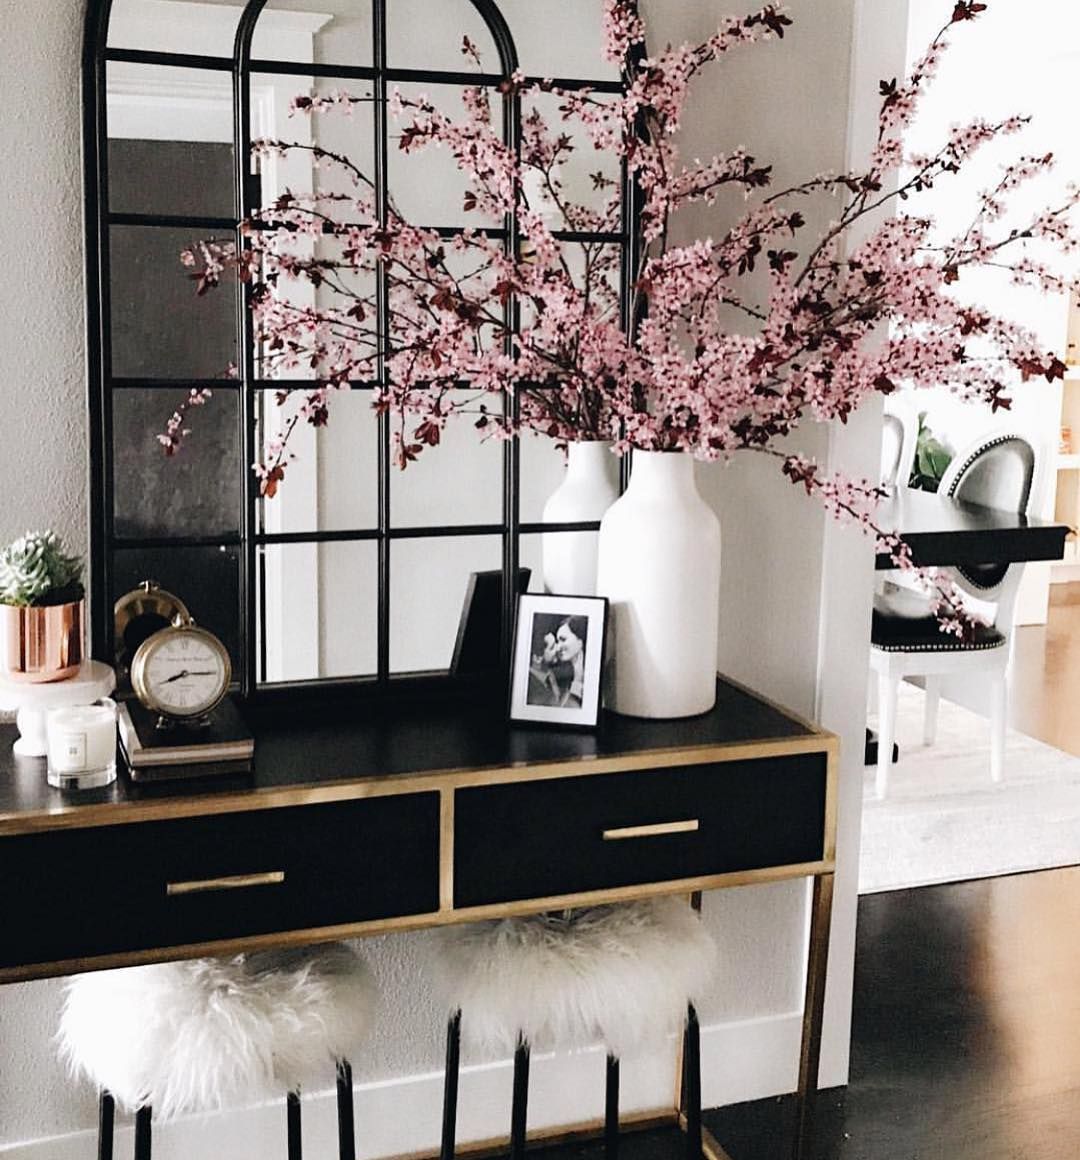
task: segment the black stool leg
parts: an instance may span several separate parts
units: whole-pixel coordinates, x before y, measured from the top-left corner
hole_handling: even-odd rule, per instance
[[[109,1092],[102,1089],[99,1100],[98,1160],[113,1160],[114,1112],[114,1100]]]
[[[337,1104],[339,1147],[339,1160],[355,1160],[355,1139],[353,1093],[353,1080],[351,1066],[348,1061],[343,1059],[338,1062],[337,1071]]]
[[[447,1032],[443,1106],[443,1116],[440,1160],[453,1160],[456,1146],[456,1126],[459,1076],[461,1012],[459,1008],[449,1019]]]
[[[511,1160],[520,1160],[524,1157],[526,1137],[527,1103],[530,1053],[528,1045],[520,1035],[514,1058],[513,1094],[511,1122]]]
[[[287,1150],[288,1160],[302,1160],[301,1119],[301,1106],[299,1092],[288,1092],[286,1100],[287,1122]]]
[[[152,1110],[150,1106],[144,1106],[137,1109],[135,1121],[134,1152],[134,1160],[151,1160],[151,1122]]]
[[[699,1024],[695,1008],[689,1003],[684,1040],[684,1053],[683,1090],[685,1094],[686,1130],[686,1160],[702,1160],[702,1139]]]
[[[608,1053],[606,1071],[605,1134],[605,1160],[617,1160],[619,1140],[619,1059]]]

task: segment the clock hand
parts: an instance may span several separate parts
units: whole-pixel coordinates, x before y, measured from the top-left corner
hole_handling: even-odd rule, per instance
[[[175,681],[191,675],[188,670],[184,669],[165,679],[162,683],[164,684],[171,683]]]
[[[161,683],[170,683],[174,681],[185,677],[204,676],[212,676],[216,675],[216,670],[186,670],[186,669],[166,679]]]

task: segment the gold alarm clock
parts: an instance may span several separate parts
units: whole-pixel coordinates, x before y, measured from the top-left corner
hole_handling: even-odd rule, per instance
[[[131,663],[131,685],[141,704],[167,721],[192,723],[208,717],[227,695],[232,675],[228,650],[214,634],[196,624],[190,616],[178,613],[170,625],[152,634],[138,646]]]

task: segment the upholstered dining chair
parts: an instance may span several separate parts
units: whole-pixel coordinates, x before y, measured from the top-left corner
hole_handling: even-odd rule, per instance
[[[989,681],[991,700],[991,777],[995,782],[1003,778],[1009,671],[1012,654],[1015,605],[1024,564],[986,563],[941,569],[942,580],[955,582],[970,609],[986,621],[967,642],[940,631],[926,596],[902,585],[889,584],[875,596],[871,640],[871,667],[878,680],[878,756],[874,789],[879,798],[886,797],[895,732],[896,710],[900,681],[910,677],[925,678],[924,743],[934,744],[942,677],[960,673]],[[951,462],[940,483],[939,494],[982,506],[1023,513],[1036,509],[1045,485],[1047,456],[1038,453],[1032,438],[1012,430],[983,436],[958,454]]]
[[[699,1034],[695,1003],[713,975],[717,949],[697,914],[684,899],[660,898],[447,928],[434,967],[434,989],[449,1011],[441,1160],[454,1160],[460,1041],[489,1052],[513,1053],[514,1065],[510,1160],[522,1160],[525,1148],[530,1051],[579,1048],[600,1041],[607,1049],[604,1134],[606,1160],[616,1159],[619,1139],[619,1058],[681,1031],[683,1035],[683,1086],[688,1160],[702,1160]]]
[[[112,1160],[115,1105],[135,1115],[135,1160],[151,1160],[151,1116],[161,1122],[182,1115],[217,1111],[237,1102],[286,1096],[286,1131],[288,1160],[301,1160],[301,1089],[337,1075],[339,1160],[355,1160],[351,1067],[348,1061],[369,1030],[375,1006],[375,987],[364,961],[349,944],[337,943],[324,946],[122,968],[75,976],[68,984],[58,1034],[61,1054],[73,1071],[91,1080],[99,1090],[98,1160]]]

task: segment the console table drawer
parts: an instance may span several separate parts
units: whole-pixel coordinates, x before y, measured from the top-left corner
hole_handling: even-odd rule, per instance
[[[462,788],[455,793],[455,906],[464,907],[562,895],[818,861],[824,857],[827,757],[822,753]]]
[[[56,961],[431,912],[438,908],[439,799],[437,793],[423,793],[20,835],[0,838],[0,910],[5,928],[0,944],[0,967]]]

